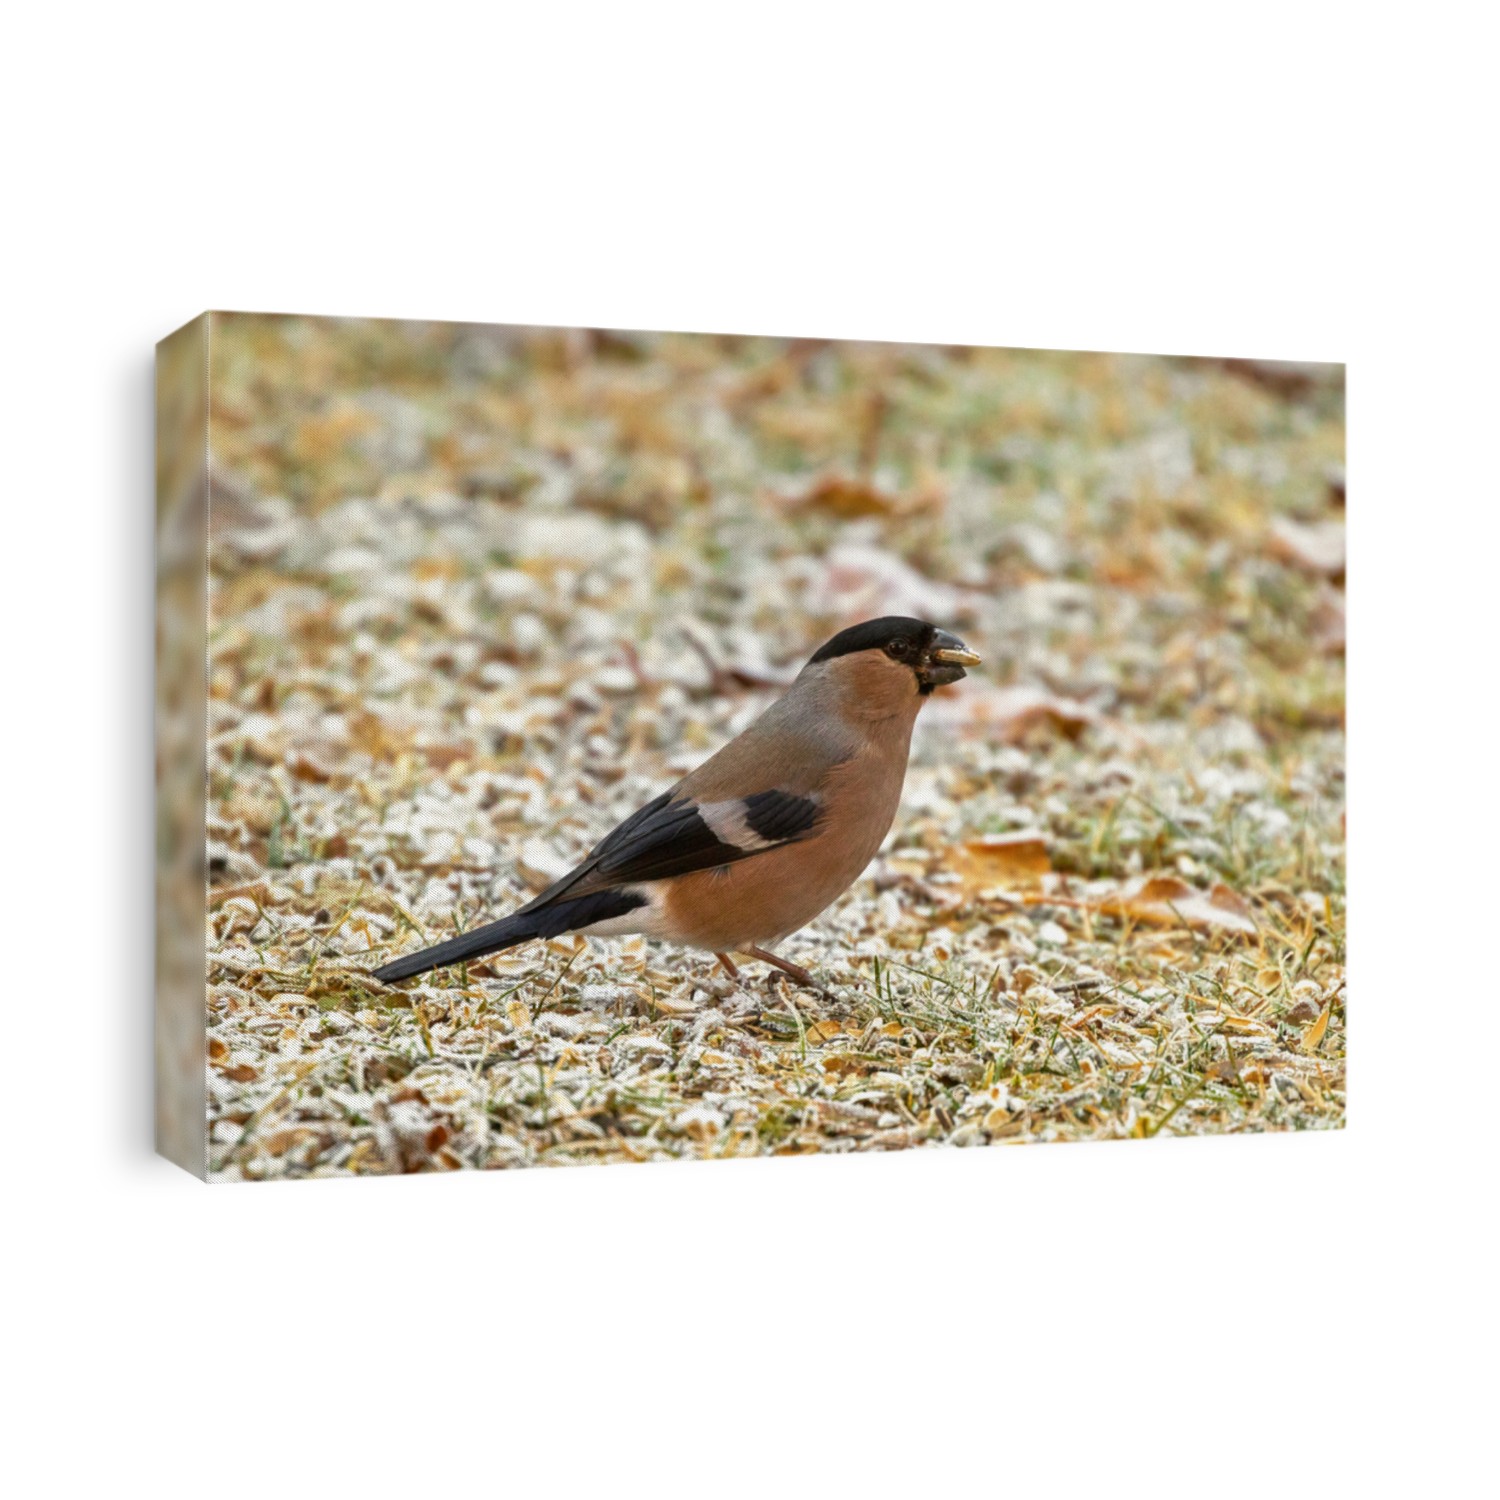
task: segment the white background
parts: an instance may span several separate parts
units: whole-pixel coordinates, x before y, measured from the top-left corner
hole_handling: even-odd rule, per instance
[[[1480,6],[1161,5],[464,7],[424,4],[36,7],[8,14],[3,67],[6,334],[3,502],[6,713],[3,1092],[6,1467],[16,1494],[256,1495],[635,1492],[1237,1494],[1474,1493],[1494,1400],[1494,747],[1495,95]],[[149,1155],[151,345],[205,306],[1340,359],[1350,362],[1352,1021],[1351,1127],[1338,1137],[1202,1141],[209,1190]]]

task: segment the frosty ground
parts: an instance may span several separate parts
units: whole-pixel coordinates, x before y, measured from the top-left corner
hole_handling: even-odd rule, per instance
[[[1344,1121],[1342,381],[1338,370],[1140,357],[236,317],[214,326],[211,502],[209,1088],[212,1174],[232,1179],[1317,1128]],[[824,637],[856,618],[887,612],[918,614],[964,634],[986,665],[923,711],[901,814],[880,858],[848,896],[782,950],[823,977],[825,996],[787,988],[749,963],[735,985],[705,956],[633,940],[541,943],[392,989],[368,977],[379,961],[503,912],[547,883],[615,823],[746,725]]]

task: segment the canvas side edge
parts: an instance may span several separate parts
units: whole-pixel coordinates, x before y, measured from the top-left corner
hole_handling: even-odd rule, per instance
[[[207,513],[208,509],[209,315],[204,313],[160,342],[156,348],[155,681],[155,1142],[158,1153],[202,1179],[207,1177],[205,930],[206,896]]]

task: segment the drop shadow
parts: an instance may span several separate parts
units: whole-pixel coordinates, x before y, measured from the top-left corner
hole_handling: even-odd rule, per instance
[[[120,501],[108,514],[110,566],[118,570],[114,595],[122,608],[104,648],[109,688],[116,698],[107,720],[117,727],[118,741],[102,748],[106,779],[106,805],[118,809],[121,835],[115,842],[119,864],[108,884],[121,909],[115,915],[120,944],[113,978],[121,1003],[124,1046],[121,1056],[118,1141],[132,1158],[155,1156],[154,1073],[155,976],[154,971],[155,818],[154,763],[155,616],[155,559],[154,360],[150,355],[129,362],[119,373],[116,412],[122,426],[114,450],[122,456]]]

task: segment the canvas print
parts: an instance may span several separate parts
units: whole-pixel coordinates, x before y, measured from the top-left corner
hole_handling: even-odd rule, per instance
[[[163,1152],[213,1182],[1329,1129],[1344,1123],[1344,378],[1339,364],[214,313],[158,348],[158,1139]]]

